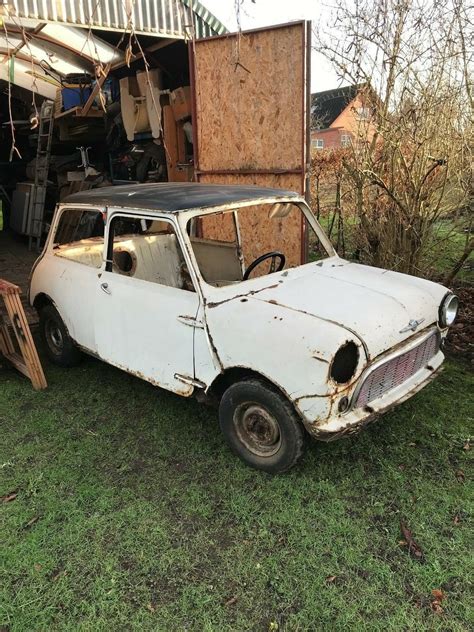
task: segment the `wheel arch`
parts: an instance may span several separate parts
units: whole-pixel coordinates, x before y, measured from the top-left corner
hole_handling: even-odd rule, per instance
[[[226,389],[233,384],[240,381],[251,379],[258,379],[286,398],[291,405],[297,410],[287,392],[279,385],[274,382],[264,374],[244,366],[236,366],[224,369],[220,374],[216,376],[208,388],[207,392],[211,397],[216,398],[219,402]]]
[[[35,297],[32,304],[35,309],[39,312],[42,308],[48,305],[51,305],[57,309],[57,308],[52,298],[47,294],[43,292],[39,292]]]

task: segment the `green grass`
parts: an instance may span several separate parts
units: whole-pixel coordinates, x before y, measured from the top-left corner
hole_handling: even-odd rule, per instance
[[[63,370],[46,365],[49,389],[36,394],[23,377],[6,368],[0,371],[0,495],[17,490],[16,500],[0,504],[0,629],[12,631],[51,630],[254,630],[472,630],[472,549],[469,540],[469,502],[468,465],[472,452],[464,449],[473,417],[473,377],[463,366],[450,362],[442,376],[422,392],[355,438],[329,444],[311,443],[302,464],[287,475],[274,478],[248,468],[230,454],[219,433],[216,411],[163,391],[93,359],[86,359],[79,368]],[[423,563],[410,557],[401,540],[399,521],[402,516],[425,554]],[[430,606],[433,588],[444,591],[443,613],[436,614]]]

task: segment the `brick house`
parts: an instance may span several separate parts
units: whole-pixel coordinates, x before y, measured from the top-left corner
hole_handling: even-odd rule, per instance
[[[372,138],[375,130],[371,118],[371,110],[368,99],[364,95],[367,91],[367,86],[363,84],[343,87],[312,94],[311,101],[311,143],[312,149],[347,147],[354,145],[360,138],[369,142]]]

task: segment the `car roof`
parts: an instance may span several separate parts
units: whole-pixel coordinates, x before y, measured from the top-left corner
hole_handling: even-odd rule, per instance
[[[245,185],[225,185],[194,183],[149,183],[104,187],[76,193],[70,195],[62,201],[67,204],[81,204],[152,210],[168,213],[175,213],[179,211],[213,207],[255,200],[261,198],[301,198],[300,194],[286,190]]]

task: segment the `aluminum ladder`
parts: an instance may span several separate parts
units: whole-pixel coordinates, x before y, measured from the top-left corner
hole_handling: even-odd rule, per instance
[[[45,202],[49,169],[50,164],[52,140],[54,123],[54,102],[45,99],[41,106],[39,120],[35,174],[34,185],[27,229],[27,233],[29,237],[29,249],[31,250],[33,242],[36,239],[36,248],[39,252],[44,223],[44,218]]]

